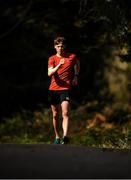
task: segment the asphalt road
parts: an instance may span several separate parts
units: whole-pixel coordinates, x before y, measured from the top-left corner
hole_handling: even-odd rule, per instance
[[[68,145],[56,145],[34,144],[0,144],[0,178],[9,179],[26,179],[24,178],[31,179],[46,179],[44,178],[51,179],[67,179],[71,178],[76,179],[77,178],[84,179],[82,178],[91,179],[107,179],[112,178],[124,179],[131,178],[131,150],[118,150],[108,149],[92,148],[76,146]]]

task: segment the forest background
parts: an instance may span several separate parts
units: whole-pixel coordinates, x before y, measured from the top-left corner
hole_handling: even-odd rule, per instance
[[[0,56],[0,106],[0,143],[10,142],[23,143],[51,143],[53,138],[52,119],[48,99],[48,87],[51,79],[47,76],[47,65],[49,56],[55,53],[53,46],[53,39],[58,35],[64,35],[67,39],[68,51],[76,53],[81,63],[81,68],[79,78],[79,86],[72,89],[70,132],[72,144],[76,144],[101,147],[131,148],[131,92],[131,47],[131,0],[125,0],[56,0],[52,1],[48,0],[0,0],[0,47],[1,51]]]

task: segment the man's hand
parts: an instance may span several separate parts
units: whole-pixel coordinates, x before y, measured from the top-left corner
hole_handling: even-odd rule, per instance
[[[75,75],[72,81],[72,85],[74,86],[77,86],[78,84],[78,77],[76,76]]]
[[[64,64],[65,61],[64,58],[60,59],[59,65],[60,63],[60,65]]]
[[[65,61],[63,57],[62,60],[61,58],[59,64],[55,67],[54,68],[52,67],[48,68],[48,76],[50,76],[54,74],[55,72],[56,74],[56,72],[62,64],[64,64]]]

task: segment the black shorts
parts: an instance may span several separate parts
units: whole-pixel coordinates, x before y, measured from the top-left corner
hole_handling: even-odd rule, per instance
[[[70,94],[69,90],[49,90],[49,103],[52,105],[56,105],[62,103],[64,101],[70,101]]]

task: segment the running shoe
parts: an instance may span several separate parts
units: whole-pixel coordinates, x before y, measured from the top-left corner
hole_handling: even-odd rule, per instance
[[[60,144],[60,138],[56,138],[54,141],[54,144]]]
[[[64,136],[61,141],[61,144],[68,144],[69,142],[69,138],[66,136]]]

